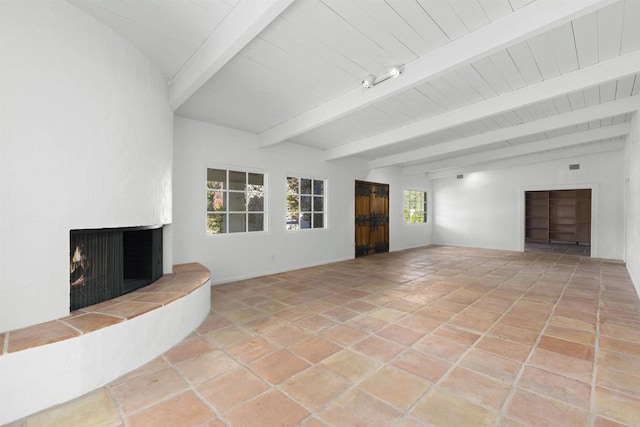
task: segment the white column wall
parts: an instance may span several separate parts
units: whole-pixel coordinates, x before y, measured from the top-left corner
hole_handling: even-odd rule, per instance
[[[625,152],[625,215],[625,259],[628,271],[634,283],[638,295],[640,295],[640,123],[639,112],[633,114],[632,123],[632,129],[627,141]]]

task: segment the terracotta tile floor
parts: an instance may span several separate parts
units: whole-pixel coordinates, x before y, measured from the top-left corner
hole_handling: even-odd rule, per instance
[[[525,247],[525,251],[546,252],[557,254],[561,254],[585,256],[590,256],[590,245],[578,245],[570,243],[563,243],[559,242],[551,243],[526,242]]]
[[[19,421],[15,425],[174,426],[269,426],[273,425],[336,426],[423,426],[587,426],[640,425],[640,303],[624,265],[571,255],[540,252],[512,252],[431,246],[253,279],[212,288],[212,311],[199,329],[161,357],[90,394]]]

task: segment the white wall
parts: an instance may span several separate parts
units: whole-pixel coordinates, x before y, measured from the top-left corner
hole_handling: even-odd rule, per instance
[[[429,245],[431,241],[432,227],[431,181],[427,179],[425,174],[404,175],[399,167],[390,167],[371,170],[366,179],[368,181],[390,184],[390,205],[389,209],[390,219],[390,251],[394,251]],[[417,190],[427,192],[428,202],[428,208],[427,223],[417,224],[405,224],[404,219],[404,190]]]
[[[631,133],[627,140],[625,155],[626,164],[625,173],[625,259],[628,270],[636,288],[638,295],[640,295],[640,124],[639,113],[637,112],[633,115]]]
[[[167,100],[167,83],[163,75],[146,57],[115,33],[75,7],[62,0],[27,1],[1,0],[0,5],[1,90],[0,105],[2,116],[0,184],[2,255],[0,269],[0,332],[64,316],[69,313],[69,229],[148,225],[171,222],[172,113]]]
[[[400,178],[397,171],[369,175],[368,163],[358,160],[323,161],[323,152],[286,143],[267,149],[259,149],[257,135],[177,117],[175,121],[174,168],[174,206],[172,230],[174,245],[173,250],[175,262],[198,261],[212,270],[212,283],[220,283],[336,261],[354,258],[354,180],[373,180],[391,184],[393,210],[402,207]],[[264,173],[268,174],[268,231],[237,234],[207,236],[205,232],[206,218],[206,167],[226,168]],[[289,231],[285,230],[285,212],[286,177],[291,175],[327,180],[328,229]],[[397,221],[402,221],[402,214],[392,210],[390,238],[392,250],[427,244],[426,237],[399,229]],[[416,184],[407,187],[421,189],[427,185],[421,177]]]
[[[593,222],[598,224],[591,240],[598,242],[593,255],[600,258],[620,260],[624,259],[623,194],[623,150],[510,168],[479,172],[465,173],[463,179],[459,180],[454,177],[433,180],[434,206],[433,243],[520,251],[519,240],[524,224],[523,195],[525,190],[572,188],[594,188],[593,212],[598,212]],[[580,163],[580,170],[569,171],[568,164]]]

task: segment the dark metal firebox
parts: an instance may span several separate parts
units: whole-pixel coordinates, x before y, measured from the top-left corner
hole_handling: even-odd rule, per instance
[[[162,226],[153,226],[149,227],[138,227],[82,230],[70,230],[70,310],[74,310],[109,300],[147,285],[159,279],[162,275]]]

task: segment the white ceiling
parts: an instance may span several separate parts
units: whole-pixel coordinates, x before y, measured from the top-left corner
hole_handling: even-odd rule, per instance
[[[400,166],[408,173],[436,173],[546,152],[586,153],[594,150],[619,149],[629,130],[630,113],[640,108],[640,0],[138,0],[68,0],[124,36],[156,62],[172,81],[171,104],[179,115],[258,134],[263,149],[287,141],[321,150],[328,160],[354,156],[369,160],[371,167]],[[369,73],[381,78],[392,65],[402,65],[403,74],[366,90],[360,83]]]

